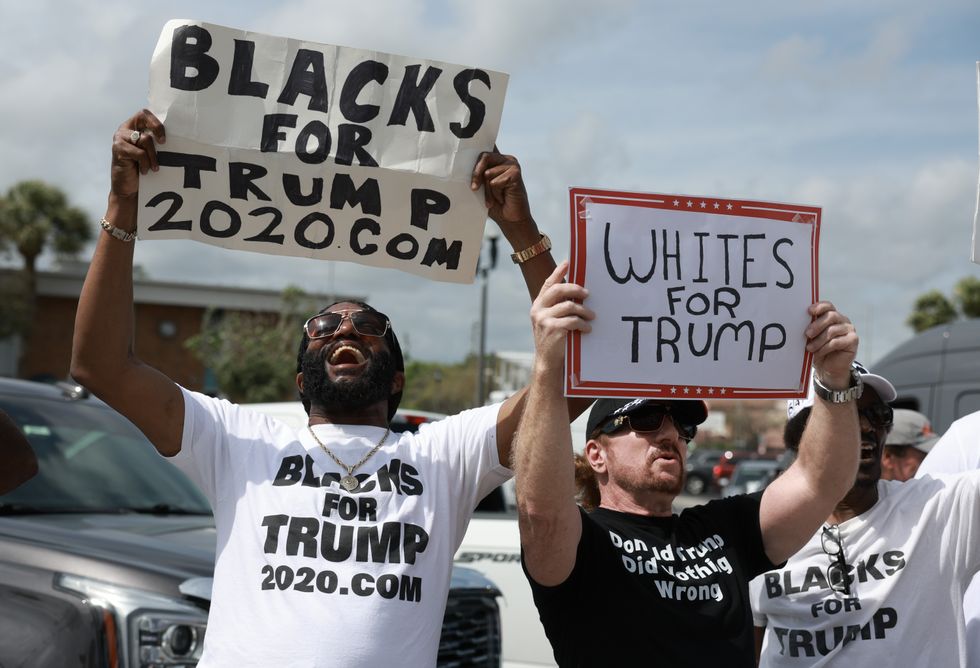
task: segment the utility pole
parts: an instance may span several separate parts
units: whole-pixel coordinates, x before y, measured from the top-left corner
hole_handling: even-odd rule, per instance
[[[484,238],[489,242],[489,255],[488,262],[483,262],[482,253],[477,269],[477,274],[480,279],[481,285],[479,332],[479,347],[478,354],[477,387],[475,402],[475,406],[481,406],[485,404],[487,396],[486,387],[486,330],[488,291],[488,277],[489,271],[495,268],[497,261],[497,249],[498,235],[491,233]]]

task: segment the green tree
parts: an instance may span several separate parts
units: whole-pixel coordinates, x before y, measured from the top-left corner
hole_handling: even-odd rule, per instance
[[[970,318],[976,318],[980,317],[980,279],[972,276],[968,276],[963,278],[955,284],[953,296],[961,314],[965,317]]]
[[[237,311],[223,312],[210,309],[205,315],[202,331],[187,341],[187,346],[215,375],[220,391],[231,400],[240,403],[279,401],[295,398],[296,356],[301,325],[306,314],[313,308],[306,294],[298,288],[290,286],[282,292],[282,307],[279,314]]]
[[[919,296],[914,303],[913,310],[906,322],[914,331],[918,333],[935,326],[944,324],[954,321],[958,315],[952,303],[939,290],[933,290]]]
[[[80,209],[69,204],[67,196],[56,187],[34,179],[14,184],[0,200],[0,250],[6,253],[14,251],[22,258],[23,266],[20,275],[5,278],[0,284],[0,338],[16,334],[28,336],[36,302],[36,262],[42,252],[49,248],[63,256],[74,256],[92,237],[93,228],[87,215]]]
[[[73,256],[91,239],[93,230],[87,215],[79,208],[69,205],[67,197],[59,188],[37,180],[21,181],[11,187],[0,200],[0,244],[6,252],[13,248],[21,256],[29,292],[34,295],[36,287],[36,260],[49,245],[57,254]]]
[[[401,406],[450,414],[472,407],[476,390],[477,356],[471,355],[461,362],[450,364],[417,361],[413,360],[406,363],[406,382]]]

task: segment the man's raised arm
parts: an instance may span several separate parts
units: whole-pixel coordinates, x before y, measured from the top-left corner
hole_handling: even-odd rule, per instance
[[[520,164],[514,156],[501,154],[496,150],[481,154],[473,171],[471,187],[474,191],[483,186],[488,216],[494,220],[509,243],[521,271],[531,300],[537,297],[544,283],[556,266],[550,250],[550,240],[540,232],[531,214],[527,193]],[[508,399],[501,408],[498,417],[496,435],[499,460],[505,464],[511,460],[512,440],[524,410],[527,388],[523,388]],[[573,419],[587,408],[591,400],[569,399],[569,410]]]
[[[574,468],[567,402],[562,392],[566,333],[577,330],[588,333],[594,313],[581,304],[587,294],[586,289],[573,283],[562,283],[569,264],[564,262],[549,276],[530,310],[535,343],[535,356],[526,404],[516,439],[513,463],[515,475],[519,525],[526,566],[531,577],[541,585],[555,585],[565,580],[574,566],[576,550],[581,532],[581,521],[575,500]]]
[[[75,321],[71,367],[72,377],[130,420],[141,429],[162,455],[174,455],[180,450],[184,411],[182,395],[177,385],[162,373],[142,363],[134,354],[133,345],[134,322],[132,277],[134,242],[127,235],[136,231],[139,179],[141,175],[159,169],[154,142],[165,142],[164,125],[150,112],[144,109],[122,124],[112,138],[111,187],[103,227],[80,296]]]
[[[773,563],[781,563],[801,548],[826,519],[853,484],[857,470],[861,436],[855,400],[835,405],[815,396],[811,414],[801,440],[797,459],[789,469],[766,488],[760,509],[760,522],[766,554]],[[851,380],[851,365],[855,358],[859,339],[852,324],[830,303],[824,301],[812,305],[809,310],[812,320],[806,331],[808,352],[813,353],[814,373],[823,385],[833,390],[847,389]]]

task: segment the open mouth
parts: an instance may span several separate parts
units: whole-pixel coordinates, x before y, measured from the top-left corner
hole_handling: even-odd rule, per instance
[[[328,361],[331,366],[338,367],[359,366],[364,364],[367,359],[362,351],[353,345],[345,343],[341,343],[334,348],[329,356]]]
[[[859,462],[861,466],[866,465],[876,462],[878,455],[878,447],[875,445],[862,440],[860,451],[860,457]]]

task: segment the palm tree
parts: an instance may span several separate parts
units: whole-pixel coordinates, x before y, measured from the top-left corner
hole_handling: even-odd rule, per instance
[[[921,332],[932,327],[954,321],[958,315],[952,303],[939,290],[933,290],[919,296],[914,303],[913,311],[905,322],[917,333]]]
[[[28,336],[35,308],[37,287],[36,265],[38,257],[49,247],[60,255],[73,256],[91,239],[93,230],[88,217],[82,210],[69,204],[67,197],[59,188],[37,180],[29,180],[14,184],[0,200],[0,251],[7,252],[14,250],[24,261],[20,275],[11,276],[0,284],[0,338],[16,335]]]

